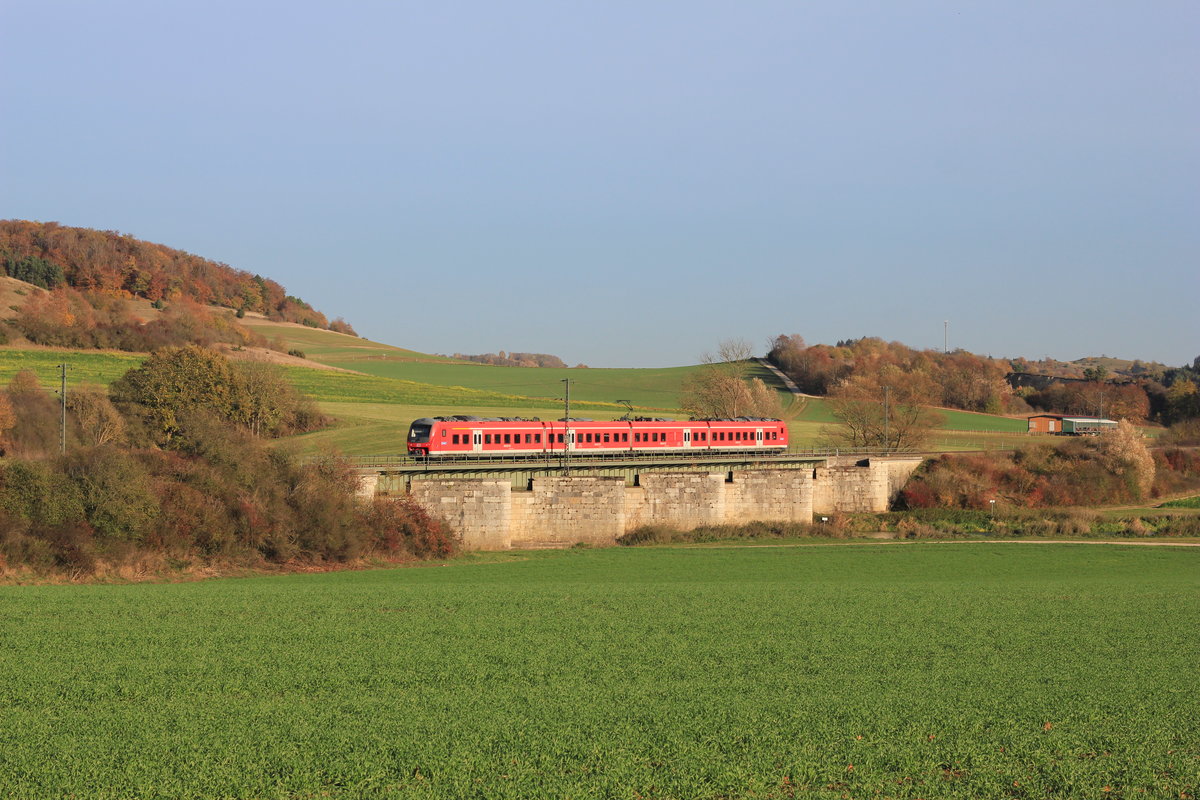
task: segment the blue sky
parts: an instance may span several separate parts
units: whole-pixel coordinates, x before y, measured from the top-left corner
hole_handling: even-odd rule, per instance
[[[811,344],[872,334],[918,347],[941,347],[946,319],[952,344],[983,354],[1070,359],[1099,354],[1183,364],[1200,354],[1200,46],[1200,6],[1192,2],[690,2],[319,3],[8,0],[0,9],[0,216],[118,230],[268,276],[370,338],[429,352],[540,351],[597,367],[691,364],[723,338],[743,337],[762,349],[770,335],[800,332]]]

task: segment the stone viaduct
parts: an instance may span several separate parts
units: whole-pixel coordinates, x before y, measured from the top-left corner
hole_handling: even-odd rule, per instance
[[[706,525],[752,522],[813,522],[814,516],[842,512],[885,512],[901,486],[922,460],[917,457],[886,457],[839,463],[833,458],[822,465],[800,469],[757,468],[726,471],[644,471],[631,484],[623,477],[578,475],[534,477],[525,490],[514,488],[511,479],[434,476],[411,480],[406,491],[431,512],[447,521],[461,535],[464,548],[483,550],[564,547],[579,543],[608,546],[625,533],[645,524],[664,524],[686,530]],[[363,494],[392,494],[391,485],[370,476],[364,478]]]

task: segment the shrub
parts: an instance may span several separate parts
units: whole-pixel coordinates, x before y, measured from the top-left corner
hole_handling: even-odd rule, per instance
[[[410,498],[405,497],[396,499],[376,497],[370,503],[364,504],[361,510],[363,524],[369,536],[370,549],[388,554],[408,553],[419,558],[445,558],[458,551],[460,543],[446,524],[430,515],[427,510]]]
[[[644,544],[666,544],[676,540],[681,532],[674,528],[663,525],[642,525],[624,534],[616,539],[617,544],[627,546],[634,546]]]
[[[128,541],[141,541],[148,532],[160,511],[160,503],[154,492],[150,475],[133,454],[113,447],[96,447],[72,452],[65,461],[65,473],[79,488],[88,521],[101,536]]]

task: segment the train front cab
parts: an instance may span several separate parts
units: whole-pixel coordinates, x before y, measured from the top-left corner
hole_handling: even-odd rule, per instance
[[[435,420],[428,418],[416,419],[411,423],[407,441],[409,455],[428,456]]]

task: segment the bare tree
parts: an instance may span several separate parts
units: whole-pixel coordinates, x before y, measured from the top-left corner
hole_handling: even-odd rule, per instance
[[[908,373],[892,365],[875,374],[862,374],[843,380],[829,393],[828,400],[831,412],[840,421],[834,435],[838,441],[851,447],[880,447],[892,451],[910,451],[918,449],[941,421],[941,417],[927,405],[939,387],[924,373]]]
[[[748,340],[740,338],[722,340],[718,345],[718,357],[721,362],[732,363],[741,363],[749,361],[753,356],[753,348]]]
[[[745,416],[777,418],[781,412],[778,394],[759,379],[750,377],[752,346],[745,339],[731,339],[719,342],[717,355],[705,354],[702,358],[703,367],[684,380],[680,400],[681,407],[693,418],[731,418]]]
[[[97,385],[82,385],[67,394],[67,406],[76,424],[81,441],[87,445],[98,446],[115,441],[121,437],[126,428],[126,421],[111,402],[105,389]]]

